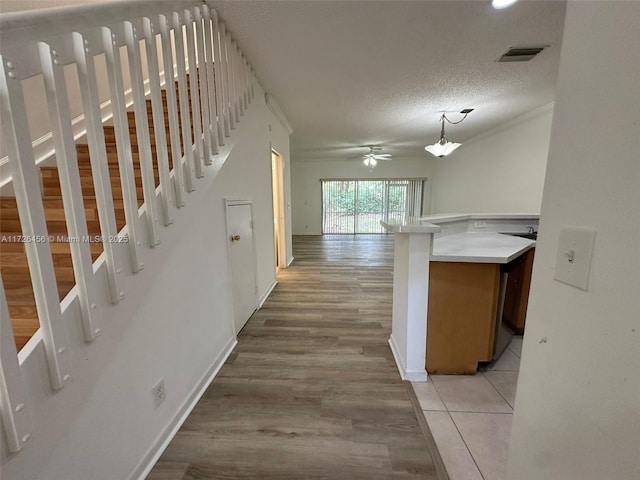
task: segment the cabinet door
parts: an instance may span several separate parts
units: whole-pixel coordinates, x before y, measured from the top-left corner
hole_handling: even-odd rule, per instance
[[[507,265],[505,269],[509,276],[506,288],[503,316],[503,321],[518,334],[523,333],[525,326],[533,262],[535,253],[535,249],[531,249]]]
[[[429,373],[458,374],[476,374],[478,362],[490,361],[493,355],[494,340],[500,275],[500,266],[496,264],[441,262],[430,262],[430,269],[427,332],[426,368]]]

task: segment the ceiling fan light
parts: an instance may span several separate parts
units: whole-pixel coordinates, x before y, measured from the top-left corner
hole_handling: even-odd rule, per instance
[[[432,145],[425,146],[425,150],[435,156],[441,158],[446,156],[450,154],[462,144],[447,141],[443,138],[438,142]]]
[[[374,158],[365,158],[363,162],[366,166],[371,167],[372,167],[376,166],[377,162]]]
[[[503,9],[508,7],[512,5],[518,1],[516,0],[492,0],[492,5],[494,9]]]

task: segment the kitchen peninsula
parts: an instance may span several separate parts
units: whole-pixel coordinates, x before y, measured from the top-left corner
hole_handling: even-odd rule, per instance
[[[443,215],[417,218],[401,224],[382,224],[390,232],[395,233],[393,315],[392,332],[390,344],[402,376],[408,380],[417,381],[426,379],[425,367],[431,373],[472,374],[476,372],[478,362],[490,361],[496,351],[500,351],[501,320],[503,309],[507,317],[523,317],[528,299],[528,285],[535,241],[529,237],[537,230],[538,215]]]

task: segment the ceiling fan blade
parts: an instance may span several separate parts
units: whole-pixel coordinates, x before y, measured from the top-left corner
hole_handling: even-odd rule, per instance
[[[349,157],[352,158],[358,158],[366,161],[369,160],[391,160],[392,155],[387,153],[378,153],[384,148],[380,146],[368,146],[369,151],[357,157]]]
[[[377,157],[373,157],[377,160],[387,161],[391,161],[393,159],[390,157],[381,157],[375,156]]]

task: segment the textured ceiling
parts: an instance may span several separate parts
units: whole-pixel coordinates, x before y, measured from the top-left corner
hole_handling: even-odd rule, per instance
[[[368,151],[362,145],[381,145],[396,158],[425,156],[424,146],[438,139],[440,111],[457,112],[466,107],[476,108],[461,125],[447,126],[447,137],[454,141],[463,141],[527,112],[553,101],[565,9],[564,1],[521,1],[506,10],[494,10],[488,0],[466,1],[451,0],[433,1],[302,1],[211,1],[254,67],[264,88],[275,97],[294,129],[291,141],[293,161],[342,159]],[[497,63],[496,59],[511,46],[550,45],[539,56],[527,63]],[[462,116],[453,114],[454,121]]]
[[[294,129],[291,139],[292,159],[296,161],[315,159],[346,159],[368,151],[365,145],[381,145],[396,158],[425,156],[424,145],[438,141],[441,111],[456,112],[468,107],[475,109],[461,125],[447,125],[447,138],[461,142],[532,110],[553,101],[564,18],[565,0],[522,0],[505,10],[493,10],[489,0],[408,0],[379,1],[287,0],[208,0],[215,7],[254,68],[264,88],[274,96]],[[0,10],[6,11],[105,1],[100,0],[0,0]],[[539,55],[527,63],[497,63],[496,59],[511,46],[550,45]],[[460,119],[461,115],[451,114],[452,120]]]

